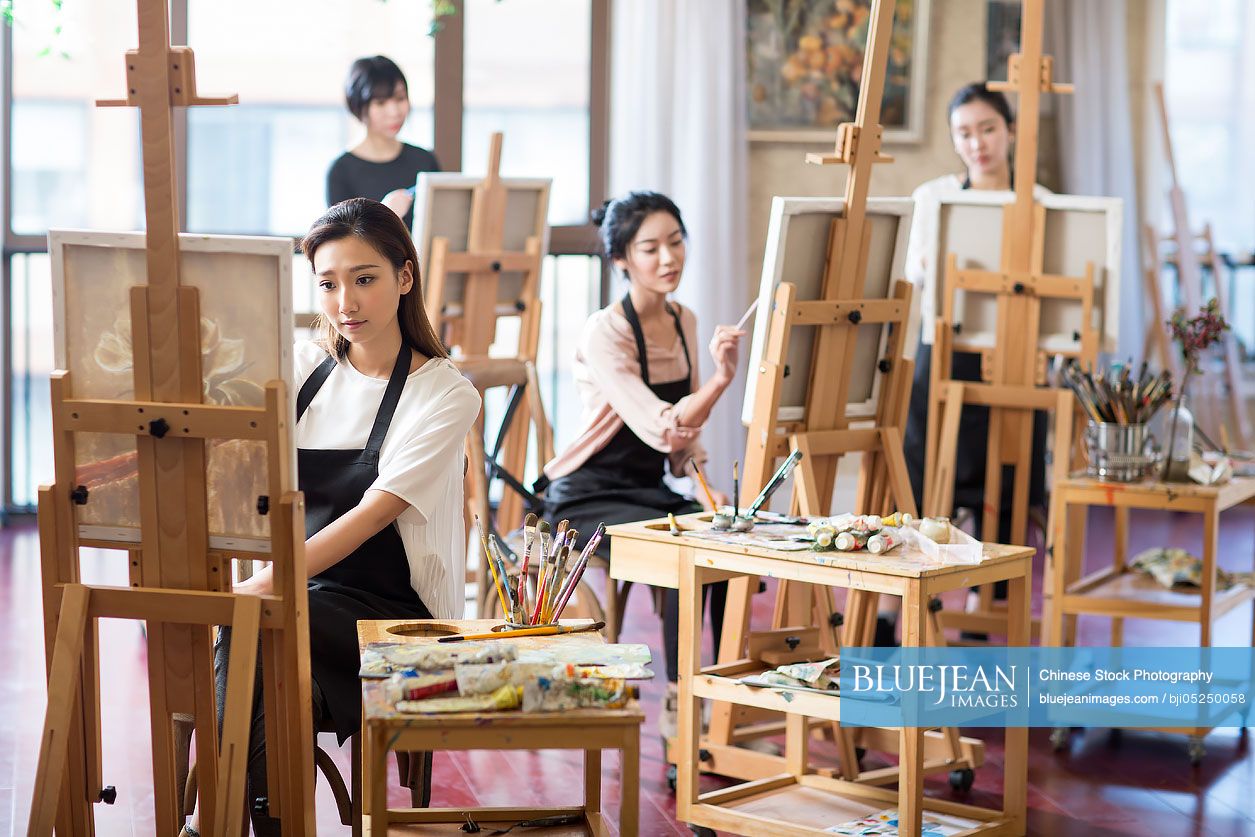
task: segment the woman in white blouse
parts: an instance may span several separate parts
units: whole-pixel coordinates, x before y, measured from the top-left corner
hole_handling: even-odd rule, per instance
[[[678,207],[666,196],[651,192],[634,192],[593,212],[606,254],[631,285],[621,300],[593,314],[585,325],[572,370],[583,405],[582,431],[570,447],[546,465],[538,487],[545,490],[545,517],[551,521],[567,518],[585,539],[599,523],[614,524],[698,511],[701,506],[671,490],[663,480],[665,470],[677,477],[686,476],[690,457],[702,464],[707,456],[699,441],[702,426],[737,372],[739,329],[718,325],[708,348],[716,370],[703,384],[698,371],[695,313],[666,297],[679,286],[685,263],[686,232]],[[660,722],[664,737],[675,733],[678,614],[678,591],[666,590],[663,596],[663,634],[669,690]],[[716,640],[720,634],[726,585],[715,585],[711,593],[711,619]],[[600,549],[608,550],[607,538]]]
[[[921,303],[915,308],[917,319],[908,329],[908,343],[917,326],[920,336],[907,426],[904,439],[906,460],[917,507],[922,505],[931,351],[934,339],[936,289],[932,283],[943,281],[926,243],[935,238],[938,203],[942,198],[960,195],[966,190],[1005,191],[1013,189],[1015,174],[1011,166],[1014,137],[1014,117],[1006,97],[979,82],[964,86],[953,97],[948,108],[952,144],[963,165],[963,174],[947,174],[922,184],[914,191],[915,211],[907,252],[906,272]],[[988,430],[988,408],[967,406],[963,410],[955,475],[955,507],[975,510],[976,533],[981,536]],[[1044,451],[1046,426],[1043,414],[1037,412],[1034,423],[1034,455],[1030,486],[1030,503],[1039,505],[1044,495]],[[954,352],[951,377],[960,380],[981,381],[979,353]],[[986,537],[1004,542],[1009,538],[1012,482],[1004,478],[1000,533],[988,533]],[[1037,198],[1050,193],[1043,186],[1033,186]]]
[[[298,483],[305,498],[312,706],[316,731],[330,719],[341,742],[358,730],[361,715],[356,622],[360,619],[460,617],[464,605],[463,442],[480,409],[480,395],[449,360],[423,308],[415,245],[399,216],[381,202],[356,197],[333,206],[312,227],[301,246],[314,271],[321,317],[317,340],[299,344],[296,350]],[[256,692],[247,763],[247,792],[255,835],[281,834],[281,822],[253,800],[266,795],[263,701]],[[223,710],[230,628],[222,628],[215,647],[219,718]],[[235,592],[265,595],[273,588],[268,567],[235,587]],[[199,819],[194,815],[184,832],[195,836]],[[430,753],[417,762],[430,771]]]

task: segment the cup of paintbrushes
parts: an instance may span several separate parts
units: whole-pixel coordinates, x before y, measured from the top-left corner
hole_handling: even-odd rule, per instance
[[[1090,420],[1085,435],[1088,456],[1087,473],[1101,480],[1119,482],[1134,482],[1142,479],[1155,462],[1147,424],[1127,424],[1107,422],[1097,422]]]

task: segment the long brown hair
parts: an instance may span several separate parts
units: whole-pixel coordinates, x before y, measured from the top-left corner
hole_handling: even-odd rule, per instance
[[[434,331],[424,306],[418,255],[413,239],[398,215],[382,203],[364,198],[351,198],[333,206],[313,224],[300,245],[313,269],[315,252],[322,244],[353,236],[363,241],[381,253],[399,274],[408,261],[412,266],[414,280],[411,290],[399,298],[397,317],[403,341],[413,349],[429,357],[448,357],[449,353]],[[326,317],[319,313],[312,325],[319,343],[341,362],[347,357],[349,343]]]

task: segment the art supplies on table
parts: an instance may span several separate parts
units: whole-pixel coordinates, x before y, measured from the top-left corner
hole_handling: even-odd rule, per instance
[[[898,825],[899,815],[897,809],[889,809],[877,813],[858,818],[842,824],[826,828],[824,832],[851,837],[898,837],[899,833]],[[967,831],[982,825],[981,821],[973,820],[956,816],[929,812],[922,815],[922,829],[919,837],[947,837]]]
[[[1140,553],[1129,563],[1130,569],[1149,576],[1166,589],[1183,588],[1196,591],[1202,588],[1203,560],[1181,548],[1151,548]],[[1230,589],[1237,584],[1255,585],[1255,572],[1232,572],[1216,567],[1216,590],[1223,591]]]
[[[947,520],[944,524],[945,532],[923,527],[921,521],[915,521],[900,530],[907,545],[921,552],[929,558],[944,564],[980,564],[984,559],[984,544],[951,524]],[[935,537],[926,536],[923,531],[931,531]]]
[[[555,527],[529,513],[523,525],[523,547],[517,575],[511,578],[507,573],[505,557],[507,553],[493,535],[485,537],[481,528],[481,544],[496,587],[502,613],[510,627],[521,628],[556,624],[584,573],[590,556],[595,552],[604,536],[605,525],[598,526],[577,558],[571,559],[580,532],[568,528],[568,520],[561,520]],[[531,597],[528,584],[533,565],[536,569],[535,597]],[[444,642],[456,642],[457,638],[445,638]]]
[[[758,516],[762,507],[768,502],[770,498],[791,473],[793,469],[803,457],[801,450],[793,450],[765,485],[746,512],[746,516],[752,519]]]
[[[786,552],[806,551],[811,548],[812,540],[807,534],[804,526],[799,524],[771,523],[757,525],[752,531],[740,532],[727,530],[723,531],[712,529],[694,529],[683,532],[684,536],[693,539]]]
[[[583,706],[619,707],[639,692],[627,682],[653,678],[654,672],[646,667],[652,658],[647,646],[640,644],[560,643],[548,648],[529,648],[520,652],[515,643],[505,640],[436,645],[431,643],[372,643],[364,649],[360,677],[389,679],[384,688],[388,701],[398,712],[427,714],[515,710],[546,711]],[[535,693],[530,700],[524,700],[524,690],[532,687]],[[536,692],[537,683],[547,683]]]
[[[522,701],[521,689],[507,685],[488,695],[463,696],[401,701],[396,703],[396,710],[401,713],[434,714],[501,711],[518,708]]]
[[[1158,410],[1168,401],[1172,393],[1172,377],[1168,371],[1152,376],[1144,362],[1135,381],[1130,366],[1115,364],[1105,372],[1100,370],[1096,373],[1083,371],[1078,363],[1072,361],[1064,369],[1064,382],[1075,393],[1080,404],[1092,421],[1100,423],[1131,425],[1148,423]]]
[[[440,637],[436,642],[443,643],[454,643],[472,640],[505,639],[513,637],[544,636],[560,635],[593,631],[599,631],[606,626],[604,620],[581,625],[561,625],[555,624],[526,627],[515,629],[496,630],[484,633],[472,634],[458,634]]]
[[[574,679],[547,677],[540,677],[527,683],[523,689],[522,707],[524,712],[559,711],[588,708],[618,709],[624,707],[639,694],[638,690],[628,685],[626,681],[615,679]]]
[[[889,551],[904,542],[905,538],[898,530],[912,521],[910,514],[896,512],[888,516],[844,514],[825,519],[821,518],[813,520],[808,524],[808,534],[813,538],[815,551],[827,551],[834,550],[852,552],[866,550],[874,554],[881,554]]]
[[[775,669],[741,678],[741,682],[755,686],[823,692],[833,694],[838,692],[840,669],[839,658],[834,658],[813,662],[796,663],[779,666]]]

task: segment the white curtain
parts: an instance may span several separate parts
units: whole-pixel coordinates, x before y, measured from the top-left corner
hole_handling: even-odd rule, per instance
[[[1055,81],[1075,83],[1075,94],[1056,96],[1062,185],[1067,194],[1120,197],[1124,203],[1119,323],[1119,356],[1140,356],[1145,326],[1145,297],[1141,266],[1139,203],[1133,157],[1133,127],[1129,88],[1126,11],[1126,0],[1054,0],[1046,5],[1045,48],[1055,59]]]
[[[707,346],[715,325],[736,323],[750,297],[746,268],[748,154],[745,103],[745,5],[727,0],[613,0],[611,32],[610,195],[619,196],[633,190],[648,189],[668,194],[680,207],[689,235],[686,269],[676,298],[698,314],[700,345],[689,349],[698,356],[703,380],[714,370]],[[749,339],[742,339],[741,372],[735,384],[724,393],[701,436],[711,458],[708,469],[721,488],[731,495],[730,462],[743,456],[745,436],[739,420]],[[625,291],[617,278],[611,292],[616,296]]]

